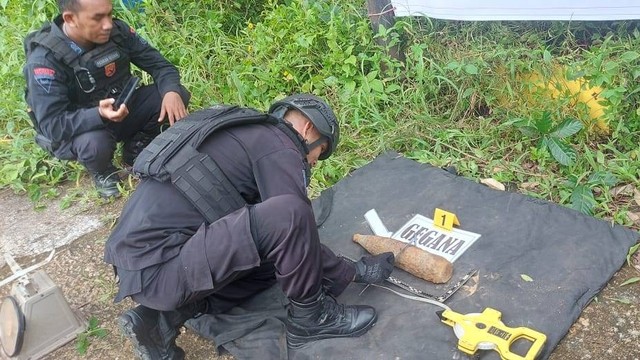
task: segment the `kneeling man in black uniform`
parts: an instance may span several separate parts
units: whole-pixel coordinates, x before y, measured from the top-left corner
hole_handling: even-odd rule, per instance
[[[119,301],[128,296],[140,305],[122,314],[118,320],[121,330],[131,341],[138,356],[144,359],[183,359],[185,352],[174,344],[181,324],[199,313],[221,313],[277,283],[290,300],[286,324],[288,346],[295,349],[309,342],[328,338],[361,336],[376,323],[376,311],[370,306],[342,306],[334,299],[353,281],[364,283],[380,283],[391,274],[394,260],[392,253],[364,257],[354,264],[339,257],[320,242],[311,204],[306,192],[311,168],[334,153],[339,140],[339,127],[335,114],[326,102],[314,95],[296,94],[275,102],[266,114],[247,108],[218,106],[191,114],[152,141],[136,160],[134,167],[144,178],[128,201],[112,234],[106,243],[105,262],[113,264],[119,278],[119,289],[115,300]]]

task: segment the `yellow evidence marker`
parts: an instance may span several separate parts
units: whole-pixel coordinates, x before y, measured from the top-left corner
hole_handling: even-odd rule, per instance
[[[457,216],[453,213],[443,210],[437,207],[434,212],[433,221],[435,226],[442,228],[448,231],[452,230],[454,225],[460,225]]]
[[[487,308],[481,313],[475,313],[463,315],[450,310],[445,310],[437,313],[443,323],[453,327],[455,335],[458,337],[458,349],[468,354],[473,355],[478,350],[494,350],[498,352],[503,360],[534,360],[539,353],[546,340],[546,335],[542,333],[529,328],[523,327],[511,328],[504,325],[501,320],[501,312],[491,308]],[[515,343],[519,339],[524,339],[532,343],[524,357],[510,351],[511,344]]]

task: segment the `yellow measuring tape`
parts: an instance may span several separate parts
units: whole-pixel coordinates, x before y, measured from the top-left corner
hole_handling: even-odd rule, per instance
[[[445,310],[438,313],[442,322],[453,327],[455,333],[458,338],[458,348],[465,353],[472,355],[478,350],[494,350],[498,352],[503,360],[533,360],[539,353],[546,340],[546,335],[537,331],[524,327],[511,328],[504,325],[501,320],[501,312],[491,308],[487,308],[481,313],[475,313],[463,315],[450,310]],[[511,352],[510,347],[517,339],[523,339],[528,340],[531,344],[530,348],[524,356]]]

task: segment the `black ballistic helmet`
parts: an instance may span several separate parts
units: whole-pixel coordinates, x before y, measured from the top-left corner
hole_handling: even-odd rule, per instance
[[[332,109],[325,101],[318,97],[310,94],[294,94],[272,104],[269,110],[270,115],[276,112],[283,107],[287,109],[296,109],[303,113],[313,124],[318,131],[328,140],[328,145],[327,150],[320,154],[319,160],[326,160],[335,150],[339,141],[339,127],[337,119]],[[284,112],[278,115],[284,115]]]

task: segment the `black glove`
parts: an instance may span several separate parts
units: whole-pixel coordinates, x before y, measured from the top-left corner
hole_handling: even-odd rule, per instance
[[[356,271],[354,282],[372,284],[381,283],[390,276],[393,270],[395,258],[393,252],[387,252],[374,256],[363,256],[359,261],[355,263]]]

